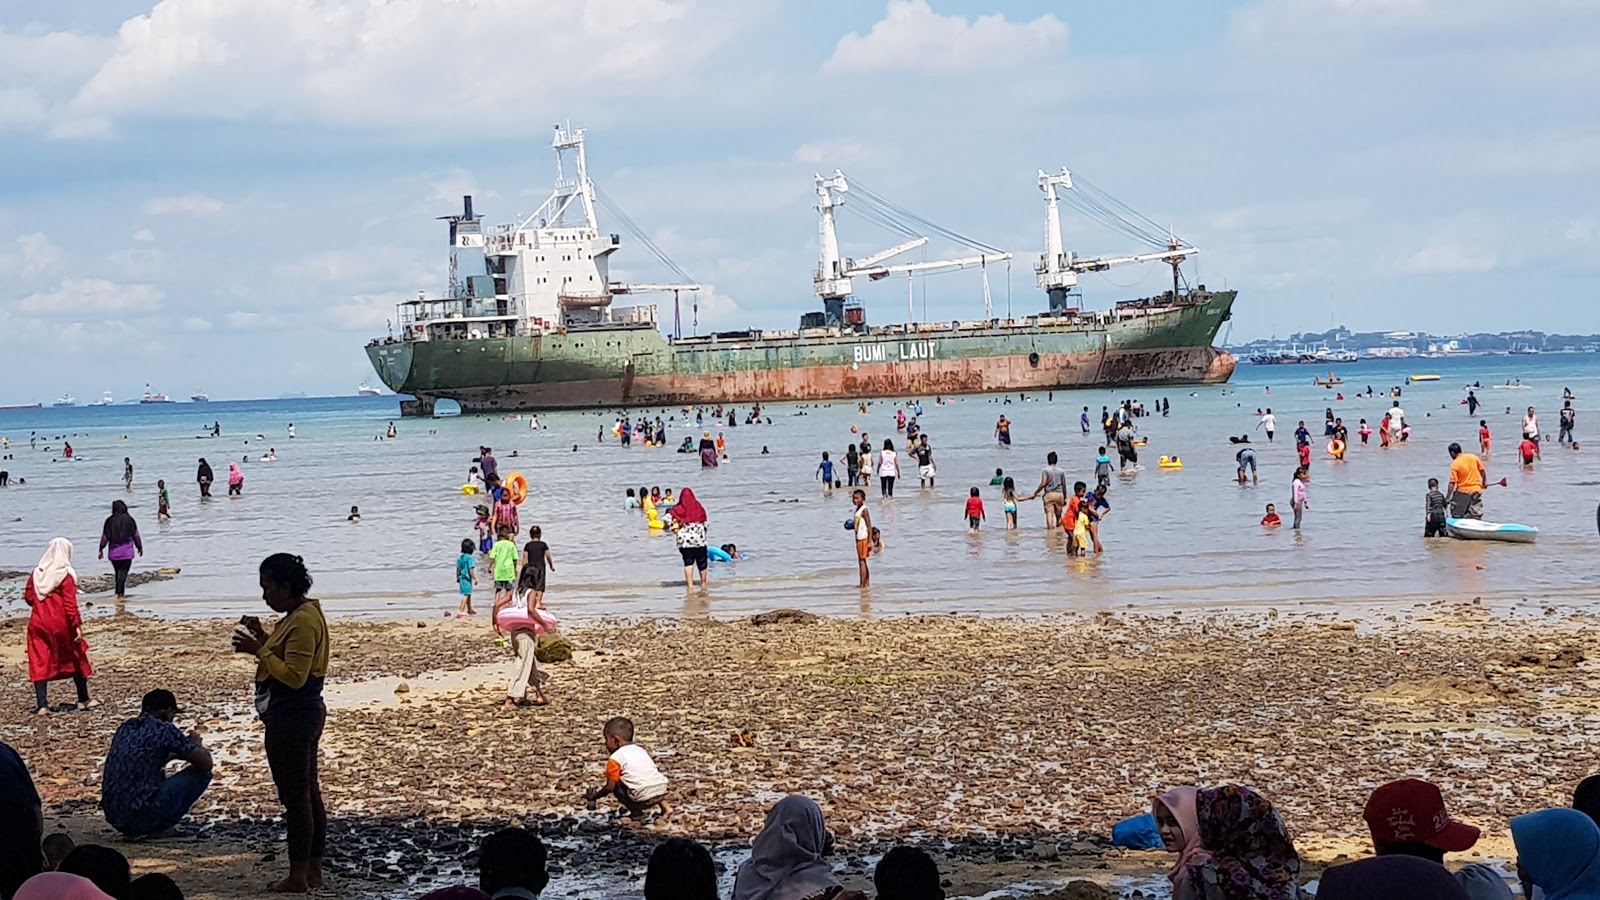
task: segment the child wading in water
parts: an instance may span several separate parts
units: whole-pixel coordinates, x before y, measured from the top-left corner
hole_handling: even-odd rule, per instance
[[[1009,476],[1003,478],[1002,491],[1004,504],[1003,506],[1006,530],[1017,530],[1017,500],[1014,480]]]
[[[1481,453],[1485,456],[1489,455],[1491,443],[1491,433],[1486,420],[1480,420],[1479,436]]]
[[[824,451],[816,471],[816,477],[822,481],[825,494],[831,494],[833,487],[833,464],[829,457],[829,453]]]
[[[615,717],[606,722],[603,732],[604,743],[610,754],[605,769],[605,783],[600,787],[587,789],[584,796],[591,810],[598,799],[609,794],[615,796],[628,815],[640,817],[653,807],[659,807],[661,817],[670,816],[672,809],[665,800],[669,780],[660,772],[647,750],[633,743],[634,726],[630,719]]]
[[[514,591],[502,599],[498,593],[490,616],[496,634],[503,634],[508,630],[517,663],[517,667],[507,687],[506,707],[545,706],[549,703],[542,690],[542,684],[550,678],[538,669],[536,657],[537,639],[530,615],[517,616],[517,623],[508,629],[502,627],[500,617],[503,610],[509,609],[531,614],[542,608],[543,574],[531,565],[523,569]],[[526,698],[530,689],[535,697],[530,703]]]
[[[1425,497],[1425,537],[1440,537],[1447,536],[1445,525],[1447,516],[1446,509],[1446,499],[1439,489],[1439,482],[1437,478],[1429,478],[1428,483],[1428,491]]]
[[[165,486],[164,480],[158,480],[158,521],[165,521],[170,519],[170,506],[168,490]]]
[[[1293,515],[1293,522],[1292,529],[1300,530],[1303,513],[1309,508],[1307,490],[1306,485],[1309,479],[1308,471],[1303,467],[1296,469],[1294,474],[1291,489],[1291,496]]]
[[[492,562],[495,594],[493,603],[497,607],[510,601],[517,575],[518,549],[511,539],[512,531],[510,525],[501,525],[498,531],[498,538],[488,551]]]
[[[1277,512],[1274,504],[1268,503],[1265,509],[1265,514],[1261,520],[1260,524],[1265,527],[1275,527],[1281,525],[1281,519]]]
[[[870,575],[867,560],[872,551],[874,529],[871,523],[870,513],[865,506],[866,495],[864,490],[857,489],[852,492],[852,500],[854,507],[851,520],[846,523],[846,528],[853,530],[858,567],[859,580],[858,587],[867,588],[870,582]]]
[[[977,531],[980,525],[986,518],[983,502],[980,495],[980,488],[972,487],[965,505],[964,514],[967,520],[970,530]]]
[[[456,562],[456,571],[461,599],[456,618],[475,615],[471,605],[471,599],[476,580],[476,572],[473,542],[469,539],[463,539],[460,546],[460,553]]]

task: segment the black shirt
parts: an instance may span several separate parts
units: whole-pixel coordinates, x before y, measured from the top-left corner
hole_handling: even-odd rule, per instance
[[[919,445],[913,452],[918,462],[919,466],[926,466],[931,465],[932,459],[932,452],[931,447]]]
[[[30,774],[24,762],[14,749],[0,741],[0,803],[32,807],[38,807],[41,803],[40,798]]]
[[[543,571],[546,567],[546,554],[549,550],[547,543],[541,540],[532,540],[525,544],[524,550],[528,559],[527,565],[535,567],[539,571]]]

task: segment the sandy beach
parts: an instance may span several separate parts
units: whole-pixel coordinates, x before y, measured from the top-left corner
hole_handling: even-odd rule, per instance
[[[1600,732],[1592,646],[1600,621],[1534,604],[1500,610],[1443,601],[1355,619],[1327,612],[1064,616],[1030,619],[920,617],[876,622],[798,617],[775,624],[654,621],[569,627],[573,660],[549,666],[551,707],[511,711],[498,708],[509,666],[482,621],[336,622],[323,781],[333,821],[329,852],[333,895],[394,895],[468,875],[478,835],[512,820],[541,828],[553,846],[554,896],[628,896],[655,841],[680,833],[727,848],[726,860],[757,831],[766,806],[787,791],[816,796],[841,840],[841,865],[864,883],[874,855],[897,840],[933,848],[952,877],[952,896],[975,896],[1022,883],[1052,889],[1078,877],[1125,889],[1161,876],[1167,856],[1112,850],[1105,838],[1113,822],[1146,808],[1148,795],[1171,784],[1247,782],[1279,804],[1309,869],[1366,847],[1360,809],[1373,786],[1410,775],[1439,781],[1455,815],[1486,830],[1470,857],[1506,857],[1509,815],[1567,801],[1573,784],[1594,770],[1592,747]],[[125,616],[89,621],[99,712],[30,715],[20,616],[0,622],[0,671],[15,700],[0,707],[0,730],[27,760],[46,799],[50,827],[65,827],[79,842],[111,839],[96,810],[100,763],[112,732],[150,687],[170,687],[187,707],[178,724],[199,727],[218,756],[218,779],[194,811],[197,823],[172,840],[119,845],[141,871],[171,871],[194,898],[253,896],[280,864],[282,834],[249,697],[250,662],[227,653],[228,620],[165,621]],[[600,724],[610,715],[628,715],[672,782],[676,815],[649,826],[616,825],[584,808],[580,793],[603,769]]]

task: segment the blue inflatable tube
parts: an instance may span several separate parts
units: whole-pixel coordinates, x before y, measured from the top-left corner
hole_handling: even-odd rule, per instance
[[[718,547],[708,547],[708,555],[710,560],[725,562],[732,561],[730,555]]]

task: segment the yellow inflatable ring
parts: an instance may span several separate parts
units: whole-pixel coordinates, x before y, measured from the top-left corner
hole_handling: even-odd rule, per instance
[[[1343,454],[1346,450],[1346,446],[1344,442],[1337,439],[1333,439],[1328,443],[1327,448],[1330,455],[1337,457]]]
[[[528,488],[528,484],[524,475],[519,472],[512,472],[506,480],[505,487],[510,494],[511,499],[514,504],[521,505],[526,499]]]
[[[479,489],[476,485],[468,483],[470,484],[463,484],[460,489],[462,494],[467,495],[473,495],[477,494]]]
[[[1137,446],[1144,446],[1148,444],[1148,438],[1141,438],[1131,441],[1132,445]]]
[[[1181,469],[1183,465],[1181,459],[1176,456],[1161,456],[1158,461],[1158,467],[1168,469]]]

